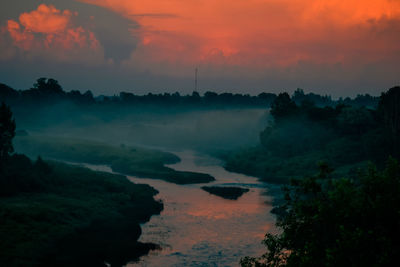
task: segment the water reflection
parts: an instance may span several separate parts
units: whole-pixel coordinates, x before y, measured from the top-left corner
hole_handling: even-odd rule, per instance
[[[129,177],[130,180],[136,183],[145,183],[154,187],[160,192],[156,197],[164,202],[164,210],[160,215],[152,217],[150,221],[142,226],[143,233],[139,241],[144,242],[153,242],[161,245],[162,250],[152,252],[147,256],[141,258],[139,262],[127,264],[130,266],[237,266],[241,257],[249,255],[254,256],[260,255],[266,249],[260,244],[265,233],[273,231],[274,217],[269,213],[271,206],[265,203],[269,198],[261,194],[263,189],[260,182],[255,178],[225,171],[217,160],[204,155],[198,155],[191,151],[176,153],[182,160],[179,164],[170,165],[173,169],[209,173],[215,177],[216,181],[207,185],[240,185],[251,190],[237,200],[226,200],[217,196],[209,194],[201,189],[202,184],[192,185],[176,185],[158,180]]]

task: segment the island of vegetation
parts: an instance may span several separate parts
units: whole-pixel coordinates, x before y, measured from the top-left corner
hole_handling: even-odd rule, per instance
[[[184,171],[177,171],[163,165],[176,163],[181,160],[174,154],[151,149],[125,146],[126,145],[114,146],[99,142],[77,139],[42,136],[34,136],[26,135],[24,136],[17,136],[15,143],[16,150],[35,158],[39,154],[45,157],[55,159],[81,163],[86,163],[104,165],[109,165],[114,172],[146,178],[160,179],[169,182],[179,184],[184,184],[207,183],[216,179],[208,174]]]
[[[246,193],[250,190],[249,189],[238,187],[231,187],[213,186],[203,186],[202,189],[207,192],[211,194],[213,194],[223,198],[232,200],[236,200],[240,197],[245,193]]]
[[[51,161],[45,162],[40,157],[33,161],[23,154],[13,154],[12,138],[15,134],[15,122],[11,119],[12,113],[6,105],[2,104],[0,108],[0,246],[0,266],[106,266],[106,263],[116,266],[121,266],[158,247],[154,244],[146,244],[137,241],[141,233],[140,224],[146,222],[153,214],[159,214],[163,207],[162,203],[153,199],[157,191],[148,185],[134,184],[121,175],[92,171],[84,168]]]

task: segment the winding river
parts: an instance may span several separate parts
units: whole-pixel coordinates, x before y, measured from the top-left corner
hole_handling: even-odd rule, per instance
[[[140,258],[138,262],[129,263],[128,266],[238,266],[240,258],[246,256],[260,256],[266,249],[261,243],[266,232],[275,232],[274,226],[275,218],[270,212],[272,207],[269,203],[271,199],[263,193],[266,187],[254,177],[229,172],[223,169],[220,161],[207,155],[199,154],[192,151],[185,151],[181,152],[173,152],[181,158],[181,162],[168,166],[175,169],[180,170],[207,173],[215,177],[216,181],[206,185],[233,186],[238,186],[250,189],[251,190],[237,200],[227,200],[217,196],[209,194],[200,188],[205,184],[187,185],[178,185],[154,179],[146,179],[128,176],[132,182],[149,184],[160,192],[156,197],[164,202],[164,209],[160,215],[154,216],[146,223],[142,225],[142,234],[139,240],[143,242],[152,242],[160,245],[162,249],[153,251],[148,255]],[[90,168],[103,171],[111,171],[109,167],[84,164]]]

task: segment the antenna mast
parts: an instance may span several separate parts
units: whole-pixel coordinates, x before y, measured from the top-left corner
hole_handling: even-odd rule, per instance
[[[195,91],[197,91],[198,83],[198,69],[196,66],[195,71]]]

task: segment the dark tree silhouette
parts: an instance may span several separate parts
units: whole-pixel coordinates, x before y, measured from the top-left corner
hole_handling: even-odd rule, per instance
[[[400,86],[391,88],[388,92],[382,94],[379,103],[378,109],[382,120],[386,128],[390,131],[393,143],[393,152],[395,156],[399,156],[400,152]]]
[[[17,99],[19,95],[17,91],[10,87],[2,83],[0,83],[0,99],[3,101],[13,100]]]
[[[400,135],[400,87],[393,87],[387,92],[382,94],[379,104],[379,110],[386,125],[394,135]]]
[[[286,93],[280,93],[274,101],[271,106],[271,114],[274,118],[277,122],[278,121],[284,118],[292,115],[296,113],[297,107],[294,101],[292,101],[288,93],[284,92]]]
[[[62,88],[59,84],[57,80],[53,79],[41,78],[40,77],[34,85],[34,88],[39,90],[40,92],[48,94],[63,94],[64,92]]]
[[[389,159],[385,171],[379,172],[372,165],[366,170],[362,171],[357,179],[344,178],[340,179],[328,179],[331,170],[325,166],[320,166],[321,172],[319,176],[295,180],[286,189],[285,201],[282,214],[278,219],[277,225],[283,230],[278,235],[267,234],[264,243],[267,247],[267,252],[259,258],[246,257],[241,260],[242,267],[272,267],[333,266],[399,266],[400,239],[400,208],[398,204],[400,200],[400,165],[395,159]]]
[[[14,139],[16,126],[15,121],[12,117],[12,113],[9,106],[7,106],[4,102],[0,107],[0,161],[3,161],[9,154],[13,152],[12,138],[13,140],[13,137]]]

